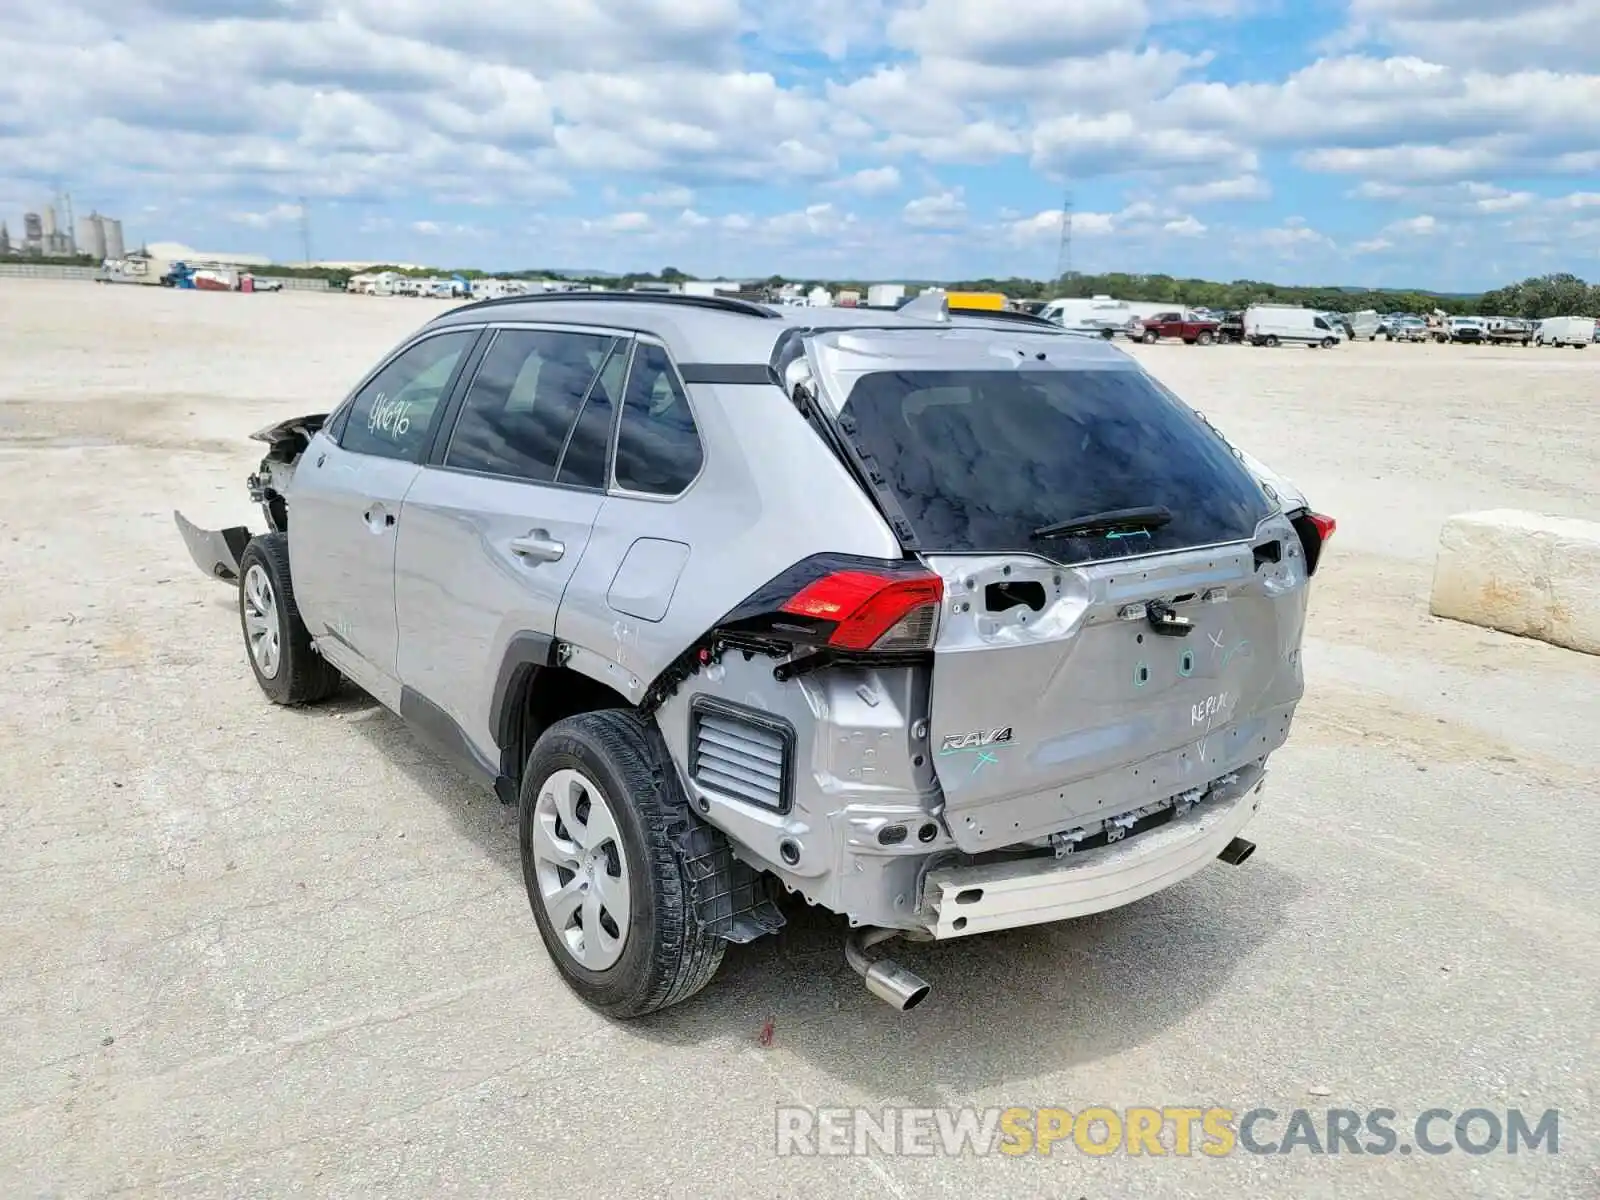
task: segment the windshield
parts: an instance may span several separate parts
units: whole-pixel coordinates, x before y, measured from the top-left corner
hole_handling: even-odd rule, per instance
[[[859,377],[840,415],[853,420],[855,443],[884,472],[925,552],[1032,552],[1070,563],[1249,539],[1273,507],[1252,476],[1215,432],[1145,372],[1131,368],[873,372]],[[1090,536],[1040,540],[1035,530],[1088,515],[1149,506],[1166,507],[1173,519],[1158,528],[1097,532]]]

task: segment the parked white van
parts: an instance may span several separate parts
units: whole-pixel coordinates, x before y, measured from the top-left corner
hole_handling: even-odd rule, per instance
[[[1272,305],[1256,305],[1246,309],[1243,321],[1244,339],[1252,345],[1274,347],[1284,342],[1329,348],[1337,346],[1342,337],[1327,317],[1307,308]]]
[[[1542,346],[1571,346],[1581,349],[1594,342],[1596,325],[1592,317],[1567,316],[1547,318],[1539,323],[1534,338],[1536,344]]]

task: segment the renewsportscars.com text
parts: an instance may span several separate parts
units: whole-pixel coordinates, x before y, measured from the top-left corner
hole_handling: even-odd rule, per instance
[[[1421,1155],[1559,1154],[1559,1109],[1530,1114],[1519,1110],[1429,1108],[1407,1117],[1391,1109],[1274,1110],[1263,1106],[1240,1111],[1219,1106],[1158,1106],[1062,1108],[869,1108],[780,1106],[775,1113],[776,1153],[780,1156],[860,1156],[874,1154],[916,1156],[1016,1156],[1057,1154],[1226,1157],[1242,1153],[1258,1155]]]

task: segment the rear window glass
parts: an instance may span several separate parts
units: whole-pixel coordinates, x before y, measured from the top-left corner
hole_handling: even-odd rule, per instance
[[[1070,563],[1248,539],[1272,508],[1251,475],[1198,416],[1140,370],[1026,370],[873,372],[858,379],[841,413],[854,423],[853,437],[862,453],[876,459],[926,552],[1030,551]],[[1169,524],[1150,530],[1039,540],[1032,531],[1054,523],[1104,512],[1161,505],[1173,514]]]

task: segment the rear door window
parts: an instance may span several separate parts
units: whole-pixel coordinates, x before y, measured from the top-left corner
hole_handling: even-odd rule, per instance
[[[609,335],[543,330],[501,329],[476,373],[464,399],[443,462],[446,467],[512,477],[532,482],[553,482],[570,432],[600,369],[618,339]]]
[[[925,552],[1032,552],[1067,563],[1246,540],[1272,508],[1257,483],[1224,442],[1190,409],[1141,370],[1115,369],[873,372],[859,377],[840,415],[854,425],[853,439],[861,453],[875,459]],[[1049,540],[1035,539],[1032,531],[1051,524],[1094,514],[1148,506],[1166,507],[1173,519],[1161,528]]]

